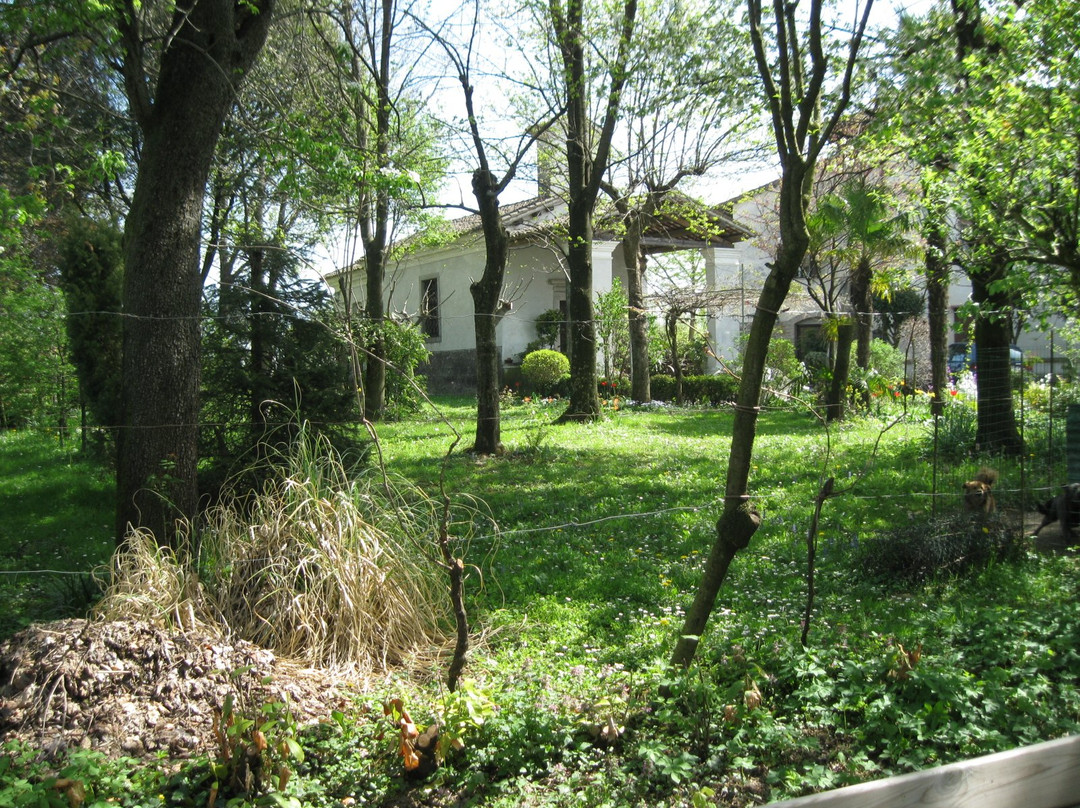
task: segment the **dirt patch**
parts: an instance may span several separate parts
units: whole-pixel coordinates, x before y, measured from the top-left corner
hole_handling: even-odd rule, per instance
[[[0,742],[19,738],[53,755],[69,747],[92,748],[111,755],[152,756],[160,750],[180,759],[212,751],[214,713],[230,692],[255,709],[267,703],[288,701],[296,721],[301,725],[316,722],[347,703],[348,695],[359,688],[324,671],[311,670],[277,658],[271,652],[244,641],[229,642],[198,629],[174,634],[145,622],[72,620],[31,626],[0,644]]]

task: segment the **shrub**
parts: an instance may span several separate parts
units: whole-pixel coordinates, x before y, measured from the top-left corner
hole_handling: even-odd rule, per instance
[[[717,405],[735,401],[740,381],[732,375],[701,375],[687,376],[683,378],[683,391],[684,401],[688,403]],[[656,374],[651,377],[651,391],[654,399],[664,401],[674,401],[676,397],[675,379],[671,376],[663,374]]]
[[[528,354],[524,359],[521,366],[521,371],[527,382],[531,384],[535,392],[542,394],[551,394],[561,378],[569,374],[570,367],[568,358],[560,352],[548,349],[542,349]]]
[[[281,479],[269,479],[260,492],[224,499],[204,514],[197,562],[158,546],[151,535],[136,530],[126,538],[125,552],[115,554],[106,592],[95,613],[106,619],[143,619],[157,623],[202,624],[314,666],[354,666],[360,670],[377,668],[441,644],[451,620],[441,569],[416,537],[437,535],[439,512],[419,489],[395,489],[391,503],[376,477],[355,480],[327,440],[305,426],[297,434],[287,457],[271,461],[285,472]]]
[[[940,456],[949,457],[961,456],[969,452],[974,445],[977,427],[977,410],[966,401],[948,401],[941,417],[936,420],[936,450]],[[935,425],[932,420],[927,428],[926,441],[929,452],[935,449]]]
[[[550,309],[537,316],[535,323],[537,335],[537,343],[539,348],[554,349],[559,339],[561,329],[566,319],[566,315],[557,309]]]
[[[1017,559],[1023,549],[1016,530],[1008,526],[1000,514],[980,514],[958,513],[947,517],[902,522],[892,529],[865,543],[861,549],[862,560],[866,568],[886,581],[902,583],[915,583],[941,576],[957,575],[995,560]]]

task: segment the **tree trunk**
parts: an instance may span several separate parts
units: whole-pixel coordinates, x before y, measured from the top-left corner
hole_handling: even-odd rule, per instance
[[[478,203],[485,237],[486,256],[484,273],[480,279],[469,286],[474,304],[474,326],[476,347],[478,412],[473,450],[480,454],[498,454],[502,449],[500,431],[499,365],[500,361],[496,338],[497,310],[502,291],[509,247],[509,237],[502,223],[495,179],[488,170],[478,169],[473,174],[473,191]]]
[[[365,279],[366,283],[364,349],[364,419],[377,422],[382,416],[385,405],[386,373],[386,353],[384,329],[385,319],[384,287],[385,265],[385,248],[378,243],[365,241]]]
[[[566,140],[568,203],[568,312],[570,323],[570,404],[558,421],[592,421],[600,415],[596,361],[596,331],[593,313],[593,278],[592,273],[593,217],[602,177],[608,167],[622,93],[630,72],[627,67],[637,10],[637,0],[623,0],[617,56],[605,68],[610,81],[605,110],[595,139],[596,124],[589,112],[587,85],[589,78],[585,51],[590,46],[583,32],[584,2],[574,0],[566,5],[556,2],[549,3],[550,18],[556,33],[561,57],[566,97]]]
[[[855,317],[856,333],[856,365],[865,371],[870,369],[871,346],[873,323],[873,302],[871,289],[872,277],[872,269],[867,259],[863,258],[857,264],[850,281],[850,297]]]
[[[777,256],[763,286],[752,322],[742,370],[742,377],[736,403],[731,445],[728,462],[724,509],[716,524],[717,534],[693,602],[687,612],[683,627],[672,656],[671,665],[686,667],[692,660],[731,562],[737,553],[747,546],[761,523],[760,517],[751,504],[747,491],[761,390],[769,344],[777,318],[810,243],[805,220],[812,169],[795,156],[791,156],[783,173],[780,195],[780,225],[781,241]]]
[[[126,45],[125,70],[132,111],[142,128],[143,146],[132,204],[126,221],[122,387],[122,426],[118,439],[116,539],[121,542],[130,524],[150,529],[160,544],[176,544],[183,538],[178,525],[196,515],[198,500],[196,473],[199,403],[201,270],[198,253],[202,206],[213,153],[239,84],[264,43],[275,0],[255,0],[251,5],[228,0],[202,0],[174,13],[175,35],[161,56],[157,86],[151,95],[145,83],[136,21],[120,20]]]
[[[1014,308],[1007,292],[992,291],[992,284],[1004,276],[1006,269],[1003,258],[998,257],[983,271],[970,273],[972,284],[972,300],[979,305],[979,313],[975,322],[975,368],[977,391],[977,418],[976,449],[1014,456],[1021,456],[1025,450],[1015,418],[1011,385],[1010,345],[1012,340],[1011,313]]]
[[[622,240],[623,253],[627,276],[628,317],[631,367],[631,400],[642,403],[651,401],[651,392],[648,327],[644,295],[644,281],[645,259],[640,250],[641,222],[640,217],[635,217]]]
[[[592,421],[600,415],[600,405],[598,392],[596,332],[593,305],[592,250],[593,234],[591,209],[582,202],[575,203],[572,196],[569,213],[568,246],[568,310],[571,348],[570,353],[570,402],[560,421]]]
[[[855,330],[854,324],[844,323],[838,326],[838,337],[836,343],[836,353],[831,382],[826,403],[826,422],[840,421],[844,416],[845,406],[845,394],[849,377],[851,349]]]
[[[675,403],[680,406],[684,404],[683,385],[683,376],[678,348],[677,329],[679,318],[679,311],[672,310],[667,313],[665,320],[665,328],[672,359],[672,366],[675,385]]]
[[[948,339],[948,293],[949,267],[945,258],[945,236],[941,223],[936,221],[926,231],[925,272],[928,302],[928,315],[932,388],[931,413],[936,416],[943,414],[945,403],[945,393],[948,384],[947,363]]]

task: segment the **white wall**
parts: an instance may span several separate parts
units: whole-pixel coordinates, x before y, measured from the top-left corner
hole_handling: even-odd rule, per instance
[[[465,245],[459,244],[406,256],[388,270],[388,311],[398,317],[406,316],[415,321],[419,310],[421,281],[438,276],[440,297],[440,337],[429,341],[426,346],[433,352],[471,350],[475,347],[472,298],[469,289],[472,282],[482,276],[485,256],[482,240]],[[536,340],[535,319],[545,311],[559,308],[559,303],[566,299],[566,276],[561,255],[542,246],[526,245],[510,249],[502,299],[512,302],[512,307],[501,319],[497,327],[497,338],[502,350],[502,360],[519,360],[528,343]],[[611,291],[613,271],[625,284],[625,270],[617,243],[596,241],[593,254],[594,294]],[[360,271],[352,280],[354,299],[361,305],[364,297],[364,278]]]

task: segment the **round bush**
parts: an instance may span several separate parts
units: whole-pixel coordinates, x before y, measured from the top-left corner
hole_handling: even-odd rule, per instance
[[[537,392],[544,393],[550,392],[563,376],[567,375],[570,369],[569,360],[565,355],[558,351],[547,349],[541,349],[530,353],[524,357],[521,367],[521,371],[526,380],[534,387]]]

